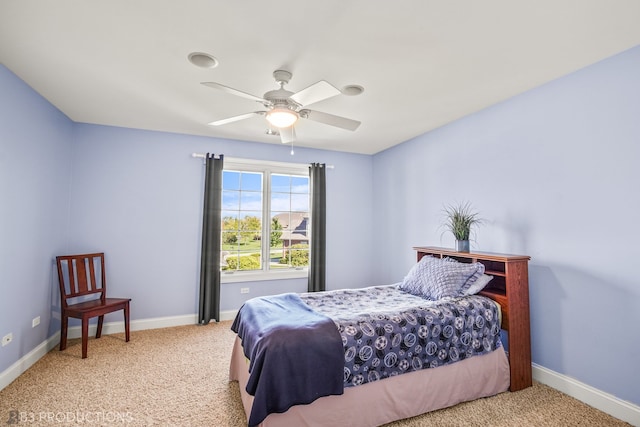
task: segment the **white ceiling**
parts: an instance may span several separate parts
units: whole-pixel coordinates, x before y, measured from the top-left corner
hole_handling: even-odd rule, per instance
[[[287,89],[295,92],[323,79],[339,88],[355,84],[366,88],[360,96],[341,95],[312,105],[312,109],[359,120],[362,124],[355,133],[302,119],[296,128],[298,146],[372,154],[632,47],[640,45],[640,2],[636,0],[542,0],[525,2],[509,0],[407,0],[398,2],[377,0],[264,1],[192,0],[120,0],[98,1],[76,0],[0,0],[0,61],[74,121],[279,144],[279,137],[265,135],[266,121],[260,116],[219,127],[208,126],[207,122],[261,109],[258,103],[203,86],[199,82],[214,81],[258,96],[277,88],[271,72],[285,68],[294,74]],[[213,54],[221,63],[214,69],[197,68],[186,59],[191,51]]]

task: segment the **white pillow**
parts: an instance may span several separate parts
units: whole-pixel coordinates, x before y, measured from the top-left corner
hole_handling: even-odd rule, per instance
[[[469,288],[462,292],[465,295],[473,295],[479,293],[494,277],[486,274],[481,275],[476,281],[471,284]]]

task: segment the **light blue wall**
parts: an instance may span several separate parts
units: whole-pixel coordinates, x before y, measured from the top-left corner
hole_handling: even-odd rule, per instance
[[[140,319],[197,313],[200,263],[200,238],[204,171],[203,160],[191,158],[192,153],[222,153],[227,157],[306,163],[319,162],[335,166],[327,171],[327,282],[329,288],[360,287],[371,284],[372,274],[369,266],[372,255],[372,156],[297,148],[293,157],[288,146],[245,142],[82,124],[76,124],[74,130],[70,243],[72,252],[104,250],[109,258],[110,293],[132,296],[132,319]],[[221,287],[221,310],[236,310],[248,297],[289,291],[307,291],[306,278],[248,283],[223,283]],[[250,287],[251,295],[240,294],[240,287]]]
[[[376,275],[388,282],[401,279],[415,261],[412,245],[439,245],[453,248],[454,239],[442,230],[442,206],[459,201],[470,201],[487,221],[478,232],[471,249],[530,255],[530,292],[533,362],[639,405],[640,387],[636,374],[640,351],[637,327],[640,323],[640,287],[636,268],[640,260],[638,225],[640,166],[640,46],[374,156],[374,224],[388,224],[376,232]]]
[[[11,332],[14,340],[8,345],[0,348],[0,373],[38,345],[59,328],[59,320],[52,317],[51,305],[57,305],[57,280],[54,276],[53,255],[65,250],[67,238],[71,152],[72,122],[1,64],[0,67],[0,338]],[[32,319],[41,316],[41,324],[32,329]]]

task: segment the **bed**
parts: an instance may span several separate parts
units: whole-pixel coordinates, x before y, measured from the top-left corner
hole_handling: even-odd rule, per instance
[[[249,426],[376,426],[475,399],[494,395],[509,390],[513,372],[503,345],[500,332],[515,316],[506,291],[510,283],[508,263],[502,268],[494,261],[434,248],[418,248],[418,261],[401,283],[360,289],[340,290],[307,294],[286,294],[249,300],[240,310],[232,328],[238,335],[234,343],[230,368],[230,379],[238,382]],[[499,276],[492,288],[486,285]]]

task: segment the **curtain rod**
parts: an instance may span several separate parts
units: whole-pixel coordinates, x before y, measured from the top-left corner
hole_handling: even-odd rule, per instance
[[[191,157],[192,156],[194,158],[199,158],[206,159],[206,154],[202,153],[192,153]],[[328,169],[334,169],[334,165],[326,165],[324,166]]]

